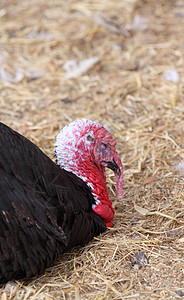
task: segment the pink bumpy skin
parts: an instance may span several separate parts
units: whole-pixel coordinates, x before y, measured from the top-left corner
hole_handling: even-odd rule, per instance
[[[54,150],[54,152],[58,165],[62,168],[73,173],[82,179],[91,188],[95,201],[95,205],[91,208],[105,220],[107,227],[113,227],[113,219],[114,211],[112,207],[112,203],[109,199],[108,194],[108,190],[106,184],[105,166],[113,170],[115,174],[118,196],[119,200],[122,200],[123,192],[123,167],[120,158],[115,149],[116,142],[105,128],[98,123],[85,119],[80,119],[67,125],[61,130],[56,139]]]

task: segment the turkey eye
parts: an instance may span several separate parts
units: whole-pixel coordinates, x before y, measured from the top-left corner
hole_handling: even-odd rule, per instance
[[[107,145],[103,143],[102,144],[102,148],[105,149],[107,148]]]
[[[86,139],[88,140],[86,141],[94,142],[94,138],[90,135],[88,135]]]

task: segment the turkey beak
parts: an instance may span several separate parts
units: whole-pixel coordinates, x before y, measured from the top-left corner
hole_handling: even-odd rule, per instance
[[[112,171],[118,175],[119,178],[121,174],[121,173],[120,169],[116,162],[115,162],[113,158],[113,161],[111,161],[107,162],[107,167],[112,170]]]
[[[117,191],[119,200],[122,201],[123,195],[123,168],[121,160],[116,151],[113,155],[113,160],[111,161],[106,162],[106,166],[111,169],[114,173],[115,175]]]

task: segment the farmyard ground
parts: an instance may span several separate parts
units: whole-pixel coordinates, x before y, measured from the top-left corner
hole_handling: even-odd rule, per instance
[[[176,167],[184,158],[184,38],[184,1],[161,0],[156,2],[152,0],[110,0],[94,1],[34,0],[30,1],[16,0],[0,0],[0,120],[26,136],[39,146],[47,155],[53,158],[53,147],[56,135],[63,126],[73,120],[84,117],[97,121],[106,126],[118,142],[118,150],[124,165],[124,199],[122,203],[118,202],[115,192],[115,182],[112,173],[108,173],[107,181],[115,210],[114,227],[84,247],[75,249],[64,256],[42,276],[27,282],[19,282],[11,296],[5,287],[1,287],[0,294],[3,299],[99,299],[181,299],[184,294],[184,261],[183,257],[184,247],[184,177],[181,166]],[[145,264],[141,268],[138,264],[132,265],[132,260],[138,251],[142,251],[146,256]],[[75,71],[71,72],[71,63]]]

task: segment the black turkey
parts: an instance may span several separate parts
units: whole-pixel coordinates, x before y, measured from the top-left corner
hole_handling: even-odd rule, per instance
[[[123,188],[122,189],[123,169],[120,158],[115,149],[116,142],[104,127],[97,123],[84,119],[80,119],[64,127],[57,137],[54,150],[57,165],[30,141],[4,124],[0,123],[0,284],[12,279],[29,278],[44,272],[46,268],[64,252],[77,245],[83,245],[88,242],[94,237],[105,231],[107,225],[111,228],[114,213],[112,203],[109,199],[106,183],[105,167],[112,169],[115,174],[119,199],[122,198]]]

